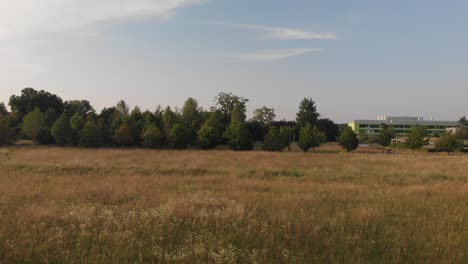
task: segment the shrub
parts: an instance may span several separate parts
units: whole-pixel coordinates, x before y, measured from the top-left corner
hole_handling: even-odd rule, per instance
[[[443,152],[447,152],[450,156],[450,153],[454,152],[463,148],[464,146],[462,141],[458,139],[457,138],[454,134],[450,133],[446,133],[440,137],[436,142],[436,150]]]

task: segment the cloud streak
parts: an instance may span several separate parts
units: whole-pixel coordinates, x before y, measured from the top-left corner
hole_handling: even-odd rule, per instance
[[[295,57],[310,53],[317,52],[321,52],[323,49],[311,48],[302,48],[298,49],[282,49],[266,51],[262,52],[250,53],[246,53],[232,54],[228,55],[229,58],[240,61],[261,62],[268,62],[288,59],[289,58]]]
[[[236,28],[254,31],[262,33],[265,37],[273,39],[284,40],[308,40],[312,39],[329,40],[335,40],[339,37],[332,33],[326,33],[312,32],[299,29],[290,28],[284,27],[272,27],[259,25],[247,24],[234,23],[220,22],[214,22],[210,24],[226,27]]]
[[[16,0],[14,1],[0,1],[0,40],[27,35],[54,32],[68,31],[102,22],[132,18],[139,17],[152,17],[164,19],[169,17],[178,9],[190,5],[199,4],[204,0],[40,0]]]

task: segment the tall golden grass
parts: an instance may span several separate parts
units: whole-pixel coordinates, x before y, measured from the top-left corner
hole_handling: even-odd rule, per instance
[[[409,154],[386,155],[369,153],[337,154],[329,147],[322,148],[321,154],[212,151],[91,150],[33,147],[15,148],[0,148],[0,263],[468,263],[468,156]]]

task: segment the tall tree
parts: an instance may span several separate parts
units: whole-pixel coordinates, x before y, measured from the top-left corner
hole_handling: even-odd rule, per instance
[[[317,108],[315,102],[310,98],[304,98],[301,102],[299,107],[299,111],[296,116],[296,121],[299,128],[303,128],[309,125],[312,127],[317,126],[318,119],[320,115],[317,110]]]
[[[47,116],[43,113],[42,113],[38,107],[34,111],[30,112],[24,117],[21,128],[22,130],[22,134],[28,138],[33,140],[37,142],[37,137],[39,132],[42,128],[46,126],[46,122]]]
[[[130,109],[128,105],[124,100],[120,100],[116,105],[115,107],[118,112],[124,117],[129,115]]]
[[[201,116],[202,109],[199,109],[198,103],[195,99],[190,97],[185,101],[183,109],[182,107],[181,119],[188,131],[190,138],[190,142],[191,144],[195,143],[196,138],[196,134],[199,129],[200,128],[202,119]]]
[[[78,114],[82,116],[85,116],[91,112],[95,111],[91,104],[88,100],[69,100],[64,103],[64,112],[70,117],[71,117],[76,114]]]
[[[250,101],[249,100],[245,98],[234,95],[231,93],[226,93],[222,92],[215,97],[215,102],[218,108],[223,114],[227,116],[231,116],[231,113],[235,106],[241,107],[240,108],[241,112],[246,112],[246,103]]]
[[[189,143],[190,143],[190,136],[188,132],[188,129],[182,124],[178,123],[173,126],[172,129],[170,136],[170,139],[173,147],[177,149],[183,149],[187,148]]]
[[[254,121],[260,122],[260,123],[269,125],[270,124],[276,119],[275,111],[273,108],[269,108],[265,106],[261,107],[263,108],[256,109],[254,112],[254,115],[252,119]]]
[[[292,143],[295,131],[295,128],[293,127],[283,126],[280,128],[280,132],[282,143],[282,145],[283,149],[287,147],[289,152],[291,152],[291,143]]]
[[[41,91],[37,91],[32,88],[26,88],[21,91],[21,95],[19,96],[14,95],[10,97],[9,105],[14,113],[20,116],[20,118],[24,117],[28,113],[33,111],[37,108],[44,113],[50,109],[54,109],[60,115],[63,111],[64,106],[62,99],[56,95],[50,93],[42,90]]]
[[[349,152],[351,152],[357,149],[359,145],[359,141],[357,136],[355,132],[353,131],[351,127],[347,126],[346,126],[341,133],[340,137],[338,138],[338,142],[340,146],[347,150]]]
[[[377,142],[381,147],[382,145],[382,153],[385,153],[385,148],[389,146],[394,138],[396,137],[396,134],[394,130],[390,128],[389,127],[388,125],[384,124],[381,125],[381,130],[377,136]]]
[[[306,125],[308,126],[302,128],[299,135],[298,146],[305,152],[307,152],[312,148],[313,151],[315,151],[315,148],[319,147],[322,143],[326,141],[326,135],[322,132],[316,127],[312,128],[310,125]]]
[[[170,106],[167,106],[162,115],[164,126],[164,131],[166,136],[168,137],[171,135],[173,127],[177,122],[178,124],[178,114],[173,111],[172,110]]]
[[[421,126],[414,126],[412,129],[411,133],[408,134],[405,140],[404,145],[409,148],[413,150],[414,153],[417,149],[418,151],[425,146],[429,145],[429,138],[426,127]]]

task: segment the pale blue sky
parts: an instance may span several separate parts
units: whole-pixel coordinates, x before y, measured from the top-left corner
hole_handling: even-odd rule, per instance
[[[250,98],[249,113],[263,105],[274,107],[279,118],[293,118],[302,97],[311,97],[315,99],[322,114],[338,122],[345,122],[356,118],[373,118],[379,114],[396,115],[417,115],[439,119],[455,119],[468,114],[468,31],[468,2],[459,0],[396,0],[392,1],[376,0],[339,1],[335,0],[126,0],[20,0],[14,1],[0,0],[0,101],[8,101],[10,94],[18,94],[23,87],[49,90],[67,99],[77,98],[90,100],[97,109],[115,104],[121,98],[131,104],[154,110],[157,105],[182,105],[187,96],[194,96],[205,109],[212,105],[214,96],[222,91]]]

